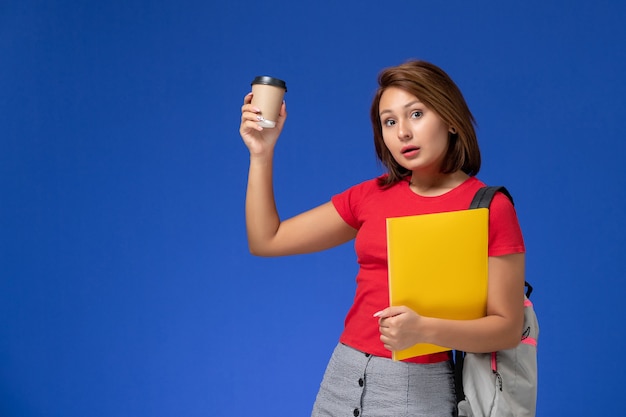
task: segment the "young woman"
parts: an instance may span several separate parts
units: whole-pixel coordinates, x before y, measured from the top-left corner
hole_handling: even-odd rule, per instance
[[[327,368],[313,410],[313,416],[453,416],[456,411],[452,366],[448,352],[420,356],[397,362],[391,360],[391,351],[405,349],[417,343],[430,343],[470,352],[488,352],[511,348],[518,344],[523,321],[524,243],[514,208],[507,197],[497,194],[491,206],[489,224],[489,276],[487,315],[481,319],[458,321],[421,316],[405,306],[389,306],[385,218],[467,209],[476,191],[485,184],[476,178],[481,161],[472,115],[459,89],[446,73],[436,66],[422,61],[411,61],[383,70],[379,76],[379,87],[370,107],[376,153],[389,173],[354,186],[331,198],[329,202],[286,220],[280,220],[275,204],[272,181],[272,167],[274,148],[287,116],[284,102],[276,127],[272,129],[259,128],[260,111],[251,105],[251,93],[244,97],[240,133],[251,154],[246,202],[246,219],[250,252],[260,256],[277,256],[315,252],[336,246],[355,239],[355,248],[360,265],[354,302],[346,317],[344,330]]]

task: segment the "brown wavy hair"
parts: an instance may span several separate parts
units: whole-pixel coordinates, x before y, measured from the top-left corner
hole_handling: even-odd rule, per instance
[[[456,133],[449,133],[448,149],[441,168],[442,173],[451,173],[461,170],[471,176],[476,175],[480,169],[481,163],[480,151],[475,131],[475,120],[459,88],[449,76],[440,68],[428,62],[417,60],[412,60],[398,66],[386,68],[379,74],[378,81],[379,86],[373,100],[370,114],[373,130],[375,149],[378,158],[388,171],[388,175],[379,178],[379,186],[388,187],[412,173],[397,163],[386,146],[383,139],[379,105],[381,96],[386,89],[392,87],[399,88],[415,96],[423,103],[438,114],[444,122],[455,129]]]

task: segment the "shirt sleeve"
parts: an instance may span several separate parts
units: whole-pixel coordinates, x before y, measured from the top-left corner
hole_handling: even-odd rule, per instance
[[[490,207],[489,218],[489,256],[501,256],[505,255],[525,252],[525,246],[522,233],[514,206],[506,196],[500,193],[496,193]]]
[[[333,196],[331,200],[337,211],[344,221],[350,226],[356,229],[360,229],[364,222],[362,210],[366,200],[380,192],[379,188],[377,184],[377,179],[370,179],[353,186],[342,192]]]
[[[358,198],[357,195],[356,186],[348,189],[331,197],[331,201],[341,218],[350,226],[358,230],[361,225],[353,209]]]

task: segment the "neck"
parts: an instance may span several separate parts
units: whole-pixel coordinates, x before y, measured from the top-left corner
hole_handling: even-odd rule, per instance
[[[416,193],[423,196],[438,196],[444,194],[461,184],[470,177],[460,170],[450,174],[438,174],[430,176],[417,175],[414,171],[411,177],[409,184],[411,189]]]

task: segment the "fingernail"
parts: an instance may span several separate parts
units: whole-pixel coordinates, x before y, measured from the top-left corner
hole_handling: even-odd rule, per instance
[[[382,313],[382,311],[379,311],[375,313],[374,312],[373,317],[379,317]]]
[[[258,121],[263,121],[265,120],[263,116],[259,115],[256,116],[256,117]]]

